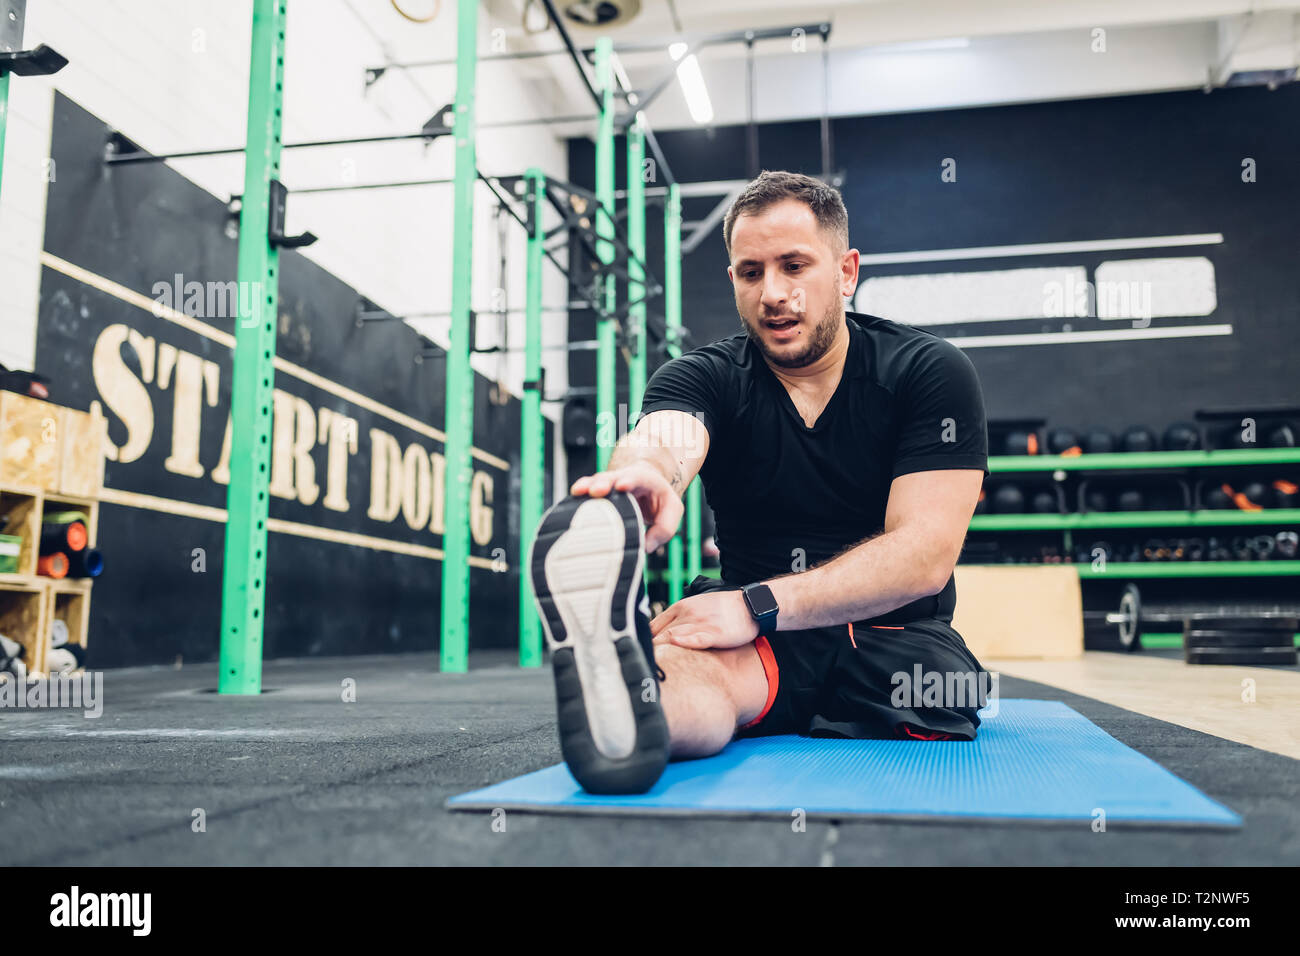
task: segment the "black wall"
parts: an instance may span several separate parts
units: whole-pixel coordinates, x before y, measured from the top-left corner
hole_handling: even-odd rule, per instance
[[[187,280],[227,282],[236,276],[236,240],[227,234],[227,205],[163,165],[106,168],[102,162],[107,126],[61,95],[56,98],[52,152],[58,177],[49,187],[45,249],[54,256],[152,299],[152,288],[179,273]],[[89,644],[94,667],[215,659],[219,645],[223,524],[151,508],[104,504],[98,538],[107,561],[104,575],[94,586]],[[265,657],[423,650],[438,645],[441,574],[440,560],[273,531],[269,538]],[[110,439],[120,446],[128,426],[112,409],[122,398],[100,393],[92,366],[92,351],[103,330],[117,324],[218,365],[221,382],[216,406],[203,405],[198,430],[202,477],[179,476],[164,467],[176,429],[192,425],[173,421],[174,388],[161,387],[156,375],[145,385],[154,417],[151,444],[137,461],[107,463],[105,488],[223,509],[227,490],[210,476],[219,459],[230,398],[232,354],[228,348],[47,265],[43,270],[35,368],[53,378],[50,400],[82,410],[98,399],[106,405]],[[281,252],[277,355],[333,383],[438,429],[443,426],[445,362],[440,354],[417,363],[415,356],[430,343],[399,321],[357,327],[353,318],[359,293],[298,253]],[[471,648],[517,643],[520,403],[490,401],[491,382],[475,374],[475,447],[506,461],[508,468],[475,460],[475,471],[489,473],[493,483],[491,537],[487,544],[470,543],[473,554],[488,561],[504,555],[508,572],[471,568]],[[441,442],[301,378],[277,371],[275,387],[309,402],[318,414],[326,407],[357,419],[358,442],[347,468],[347,512],[271,496],[271,519],[439,549],[442,535],[367,516],[371,492],[370,428],[383,429],[405,448],[416,442],[429,452],[442,452]],[[311,453],[323,499],[327,467],[326,447],[318,444]],[[141,358],[129,344],[121,346],[120,359],[142,380]],[[234,331],[233,317],[205,316],[201,321],[224,332]],[[206,570],[195,571],[195,548],[205,551]]]
[[[1102,260],[1170,255],[1206,255],[1216,269],[1218,308],[1201,322],[1232,324],[1232,336],[967,349],[982,379],[990,418],[1041,416],[1051,425],[1098,425],[1118,430],[1139,422],[1160,428],[1201,408],[1295,402],[1300,292],[1300,235],[1294,222],[1300,203],[1296,158],[1300,153],[1300,83],[1273,90],[1248,88],[1173,93],[833,120],[834,165],[844,173],[851,243],[864,254],[1027,243],[1222,232],[1222,245],[864,267],[861,277],[1070,264],[1092,267]],[[720,228],[683,262],[683,319],[699,344],[739,331]],[[677,178],[683,182],[746,178],[747,169],[744,127],[661,132],[658,137]],[[812,121],[760,126],[761,167],[820,173],[819,125]],[[1087,318],[935,327],[944,336],[1094,328],[1116,325]],[[578,183],[591,184],[595,148],[587,140],[570,143],[571,174]],[[662,220],[649,214],[649,263],[662,262]],[[595,380],[591,356],[574,356],[570,375],[575,386]],[[685,202],[684,220],[703,218],[716,200],[696,199]],[[957,181],[941,181],[941,162],[956,159]],[[1257,182],[1242,182],[1242,160],[1256,161]],[[1188,321],[1155,318],[1152,326]]]

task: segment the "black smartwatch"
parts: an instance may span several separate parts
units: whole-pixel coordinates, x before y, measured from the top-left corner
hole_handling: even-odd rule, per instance
[[[769,587],[764,584],[749,584],[742,589],[745,602],[751,615],[758,625],[760,636],[769,636],[777,630],[777,619],[779,607]]]

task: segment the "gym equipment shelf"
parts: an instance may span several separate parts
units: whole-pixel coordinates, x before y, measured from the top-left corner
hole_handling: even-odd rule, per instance
[[[1251,449],[1206,451],[1123,453],[1069,456],[993,456],[988,459],[989,471],[994,474],[1043,471],[1122,470],[1204,467],[1219,467],[1292,463],[1300,463],[1300,448],[1269,448],[1256,450]]]
[[[24,539],[19,563],[20,573],[0,573],[0,632],[24,646],[29,678],[44,676],[52,623],[57,617],[68,625],[71,643],[85,647],[88,641],[89,606],[92,593],[92,579],[57,579],[35,573],[43,518],[47,513],[74,510],[85,512],[89,547],[96,547],[99,503],[96,498],[82,495],[70,495],[8,485],[0,487],[0,502],[8,501],[11,521],[3,529]]]
[[[1083,528],[1158,527],[1196,527],[1228,525],[1287,524],[1300,523],[1300,509],[1263,509],[1259,511],[1202,510],[1198,511],[1158,511],[1114,513],[1052,514],[977,515],[973,518],[970,525],[971,531],[1000,531],[1061,530]]]
[[[1076,567],[1081,578],[1090,579],[1101,579],[1205,577],[1254,577],[1300,575],[1300,560],[1244,560],[1239,561],[1193,561],[1107,562],[1104,571],[1093,569],[1091,563],[1078,563]]]

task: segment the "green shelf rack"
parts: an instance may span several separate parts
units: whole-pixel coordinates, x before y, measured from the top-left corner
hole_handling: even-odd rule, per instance
[[[1211,511],[1161,511],[1116,513],[1054,514],[976,515],[969,526],[972,531],[1022,531],[1141,527],[1200,527],[1233,525],[1300,524],[1300,509],[1266,509],[1256,512],[1215,510]]]
[[[993,456],[988,459],[989,471],[994,474],[1003,473],[1103,470],[1172,469],[1208,467],[1226,467],[1300,463],[1300,448],[1271,448],[1232,450],[1101,454],[1072,456]]]

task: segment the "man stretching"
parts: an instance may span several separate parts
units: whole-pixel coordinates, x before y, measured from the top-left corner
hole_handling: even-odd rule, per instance
[[[744,331],[664,363],[648,383],[636,428],[620,441],[604,471],[580,479],[542,519],[529,568],[553,660],[562,753],[573,776],[591,793],[640,793],[654,785],[668,760],[716,754],[735,737],[781,734],[973,741],[984,692],[940,700],[909,685],[922,675],[939,674],[942,688],[984,688],[984,671],[951,624],[955,601],[953,570],[987,470],[987,437],[981,389],[969,359],[940,337],[883,319],[844,311],[858,283],[859,251],[849,247],[847,213],[838,191],[813,178],[786,172],[765,172],[736,199],[723,222],[730,278]],[[722,580],[695,579],[684,597],[650,622],[641,584],[645,557],[675,535],[684,509],[680,497],[698,472],[715,516]]]

